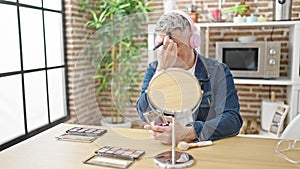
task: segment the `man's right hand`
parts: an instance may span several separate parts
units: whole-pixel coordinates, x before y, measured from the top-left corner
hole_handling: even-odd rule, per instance
[[[158,70],[164,70],[168,68],[174,67],[175,64],[177,60],[177,44],[171,39],[167,36],[165,36],[164,39],[164,43],[161,50],[159,52],[157,57],[158,61],[157,71]]]

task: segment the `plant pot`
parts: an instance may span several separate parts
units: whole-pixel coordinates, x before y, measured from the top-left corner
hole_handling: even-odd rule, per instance
[[[116,117],[114,118],[117,118],[117,122],[120,122],[118,123],[114,123],[110,122],[112,121],[112,118],[110,117],[106,117],[102,119],[101,120],[101,125],[104,126],[112,127],[121,128],[131,128],[132,123],[131,120],[130,120],[127,118],[125,118],[123,123],[121,123],[122,120],[119,116],[118,118]]]

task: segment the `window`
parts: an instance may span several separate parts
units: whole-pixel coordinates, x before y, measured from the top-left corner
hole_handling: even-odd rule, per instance
[[[28,138],[68,119],[70,115],[68,109],[67,93],[66,84],[67,70],[65,60],[63,13],[63,1],[59,0],[8,0],[4,1],[0,1],[0,19],[1,23],[0,32],[0,111],[0,151]]]

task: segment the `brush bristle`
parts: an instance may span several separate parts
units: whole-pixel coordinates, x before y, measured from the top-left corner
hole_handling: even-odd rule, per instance
[[[189,146],[189,144],[185,142],[179,142],[179,144],[177,146],[178,149],[181,150],[188,150]]]

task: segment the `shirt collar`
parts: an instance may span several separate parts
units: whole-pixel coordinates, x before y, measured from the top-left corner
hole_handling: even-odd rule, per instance
[[[203,81],[208,81],[210,78],[210,76],[209,76],[207,68],[204,62],[204,60],[205,58],[195,51],[195,55],[197,56],[195,68],[195,76],[196,76],[198,80]]]
[[[188,70],[190,73],[195,74],[195,69],[197,62],[198,58],[197,60],[197,56],[196,55],[194,65]]]

